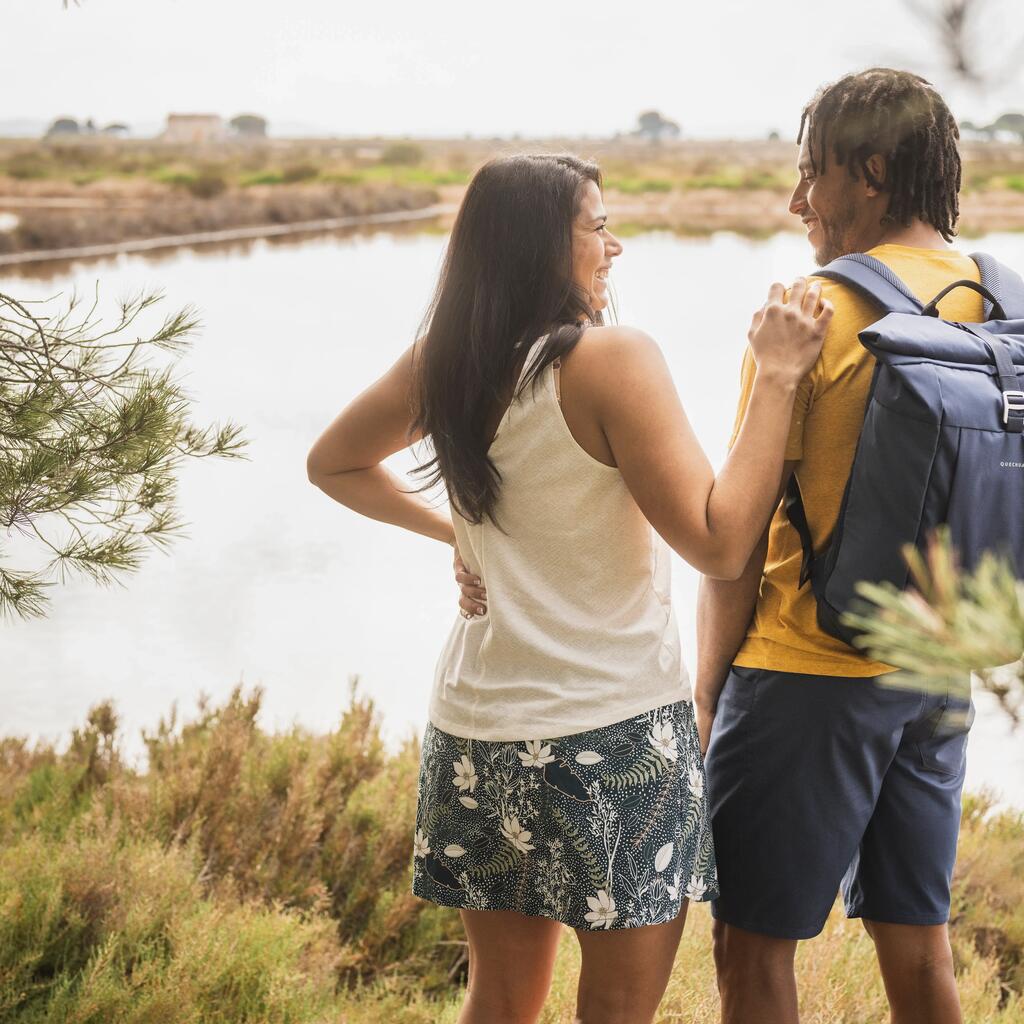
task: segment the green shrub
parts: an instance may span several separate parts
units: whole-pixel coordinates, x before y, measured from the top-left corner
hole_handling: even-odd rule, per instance
[[[357,172],[360,183],[377,182],[403,185],[434,186],[450,184],[464,184],[468,182],[470,173],[452,170],[439,170],[425,167],[382,165],[364,168]],[[336,175],[327,180],[338,180]]]
[[[145,735],[149,763],[143,772],[125,764],[119,753],[117,717],[109,703],[94,707],[64,753],[13,739],[0,740],[0,1020],[29,1024],[258,1024],[318,1024],[333,1019],[351,1024],[455,1024],[464,947],[457,913],[416,900],[409,891],[418,748],[411,739],[395,751],[385,748],[374,704],[354,692],[336,728],[324,736],[297,729],[270,735],[258,726],[261,693],[236,690],[218,707],[203,700],[194,719],[180,724],[173,713]],[[998,810],[985,795],[966,798],[950,928],[967,1019],[992,1024],[1022,1024],[1024,981],[1024,815]],[[806,1019],[852,1024],[882,1018],[885,1001],[871,946],[858,923],[834,914],[821,938],[800,948],[799,974]],[[662,1011],[666,1016],[710,1024],[718,1018],[707,909],[694,906]],[[569,938],[560,950],[553,991],[543,1019],[550,1024],[572,1021],[579,951]]]
[[[424,151],[418,144],[407,142],[397,142],[388,145],[382,153],[379,160],[380,164],[411,166],[419,164],[424,160]]]
[[[454,169],[446,171],[433,171],[421,182],[415,182],[430,185],[455,185],[468,184],[472,174],[467,170],[460,170]]]
[[[307,163],[299,163],[285,167],[282,173],[282,179],[284,183],[297,183],[314,179],[318,177],[319,173],[319,168],[313,164]]]
[[[222,173],[211,171],[202,171],[190,181],[186,183],[185,187],[192,196],[203,199],[211,199],[223,193],[227,187],[227,182]]]
[[[2,166],[3,173],[16,180],[35,180],[45,178],[49,176],[48,168],[38,154],[30,152],[16,152],[8,158]]]
[[[195,1021],[252,1022],[311,1020],[334,1004],[335,966],[340,952],[329,921],[304,919],[294,913],[242,903],[228,893],[204,895],[193,850],[165,847],[151,840],[122,839],[109,834],[80,836],[61,843],[31,835],[0,852],[0,1017],[42,1022],[152,1020],[166,1024],[190,1024]]]
[[[277,185],[283,183],[284,179],[282,172],[278,171],[263,171],[247,175],[241,179],[242,187],[258,185]]]
[[[184,171],[177,169],[161,169],[154,173],[153,177],[158,182],[176,187],[186,188],[194,182],[195,178],[195,174],[190,171]]]
[[[609,189],[616,190],[626,194],[663,193],[671,191],[674,183],[665,179],[623,177],[621,178],[612,178],[606,182]]]
[[[351,172],[332,172],[321,175],[321,179],[325,184],[342,185],[356,185],[364,183],[367,179],[362,171],[353,171]]]
[[[95,139],[80,141],[51,141],[44,148],[56,166],[66,171],[96,170],[109,166],[112,149]]]
[[[969,947],[981,954],[997,958],[1001,982],[1018,995],[1024,995],[1024,814],[1007,810],[996,811],[992,795],[982,793],[965,796],[962,828],[954,885],[951,918],[954,923],[954,947],[962,950]]]
[[[178,169],[162,169],[153,176],[160,182],[184,190],[194,197],[203,199],[214,198],[224,192],[228,184],[223,172],[216,170],[185,171]]]

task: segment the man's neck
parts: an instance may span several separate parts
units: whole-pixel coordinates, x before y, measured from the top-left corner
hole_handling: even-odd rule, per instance
[[[894,225],[882,227],[876,236],[866,248],[873,248],[879,245],[890,244],[929,250],[945,250],[950,247],[940,233],[931,225],[919,219],[914,219],[908,226]]]

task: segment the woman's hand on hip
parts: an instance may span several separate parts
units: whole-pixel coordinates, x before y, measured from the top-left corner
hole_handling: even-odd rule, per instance
[[[461,595],[459,601],[460,612],[466,619],[484,615],[487,610],[486,604],[487,600],[486,591],[481,579],[469,571],[462,558],[455,544],[453,565],[456,581],[460,587]]]

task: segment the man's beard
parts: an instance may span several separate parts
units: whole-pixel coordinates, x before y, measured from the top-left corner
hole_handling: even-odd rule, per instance
[[[853,209],[843,209],[826,223],[819,215],[819,223],[823,237],[823,242],[814,252],[816,263],[820,266],[825,266],[833,260],[854,251],[856,246],[851,240],[851,230],[855,217]]]

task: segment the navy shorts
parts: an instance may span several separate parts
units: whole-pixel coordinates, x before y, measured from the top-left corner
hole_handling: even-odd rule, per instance
[[[959,830],[967,735],[974,708],[965,697],[897,689],[868,678],[815,676],[734,666],[720,695],[706,765],[721,897],[712,904],[714,918],[743,929],[780,938],[803,939],[819,934],[841,887],[848,916],[889,923],[932,926],[948,921],[951,879]]]

